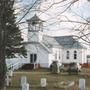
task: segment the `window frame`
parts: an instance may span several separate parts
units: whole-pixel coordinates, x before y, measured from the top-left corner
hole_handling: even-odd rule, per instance
[[[77,59],[77,52],[78,51],[74,50],[74,57],[72,58]]]
[[[57,60],[57,50],[55,53],[55,60]]]
[[[66,59],[70,59],[70,51],[66,51]]]
[[[59,49],[59,61],[61,58],[61,53]]]

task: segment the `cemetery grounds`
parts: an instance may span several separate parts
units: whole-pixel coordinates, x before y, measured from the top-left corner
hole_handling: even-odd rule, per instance
[[[78,87],[79,80],[80,78],[84,78],[86,82],[86,89],[84,90],[90,90],[90,68],[83,68],[83,69],[78,75],[74,74],[69,75],[67,72],[65,72],[57,74],[52,74],[49,70],[45,69],[31,70],[24,71],[22,70],[14,71],[14,73],[11,79],[11,83],[10,86],[6,87],[6,90],[21,90],[20,83],[21,78],[22,76],[26,76],[27,78],[27,82],[29,83],[30,87],[30,89],[28,90],[66,90],[65,85],[61,85],[62,82],[73,81],[75,82],[74,89],[72,90],[79,90]],[[41,88],[40,83],[41,78],[46,78],[47,82],[47,84],[46,88]]]

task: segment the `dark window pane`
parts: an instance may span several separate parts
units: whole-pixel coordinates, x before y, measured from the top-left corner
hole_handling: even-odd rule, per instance
[[[37,56],[37,54],[34,54],[34,62],[36,62]]]
[[[77,59],[77,51],[74,51],[74,59]]]
[[[33,63],[33,54],[30,54],[30,63]]]
[[[32,63],[36,62],[37,58],[37,54],[30,54],[30,63]]]
[[[67,51],[67,55],[66,58],[69,59],[69,53],[70,55],[69,51]]]

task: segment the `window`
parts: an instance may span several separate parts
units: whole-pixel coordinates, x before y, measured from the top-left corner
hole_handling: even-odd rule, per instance
[[[74,51],[74,59],[77,59],[77,51]]]
[[[59,51],[59,60],[60,58],[60,49]]]
[[[35,63],[37,58],[37,54],[30,54],[30,63]]]
[[[30,54],[30,62],[33,63],[33,54]]]
[[[55,60],[57,60],[57,51],[55,54]]]
[[[67,59],[71,58],[68,56],[70,56],[70,52],[68,50],[66,53],[66,59]]]

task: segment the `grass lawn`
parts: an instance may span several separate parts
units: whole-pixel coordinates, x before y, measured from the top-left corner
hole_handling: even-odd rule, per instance
[[[29,90],[43,90],[41,87],[40,86],[40,79],[42,78],[46,78],[47,80],[47,86],[44,90],[66,90],[65,89],[60,87],[60,82],[65,81],[69,81],[67,80],[71,81],[75,81],[76,84],[75,87],[76,88],[78,85],[79,78],[85,78],[86,82],[86,87],[87,89],[85,90],[90,90],[90,68],[88,69],[83,69],[83,71],[78,75],[69,75],[68,73],[54,74],[50,73],[49,70],[44,69],[29,71],[15,71],[13,76],[12,79],[11,86],[6,88],[8,89],[6,90],[21,90],[20,87],[20,80],[21,76],[26,76],[27,78],[28,83],[30,84],[30,88],[32,88]],[[74,89],[77,90],[78,90],[78,89]]]

